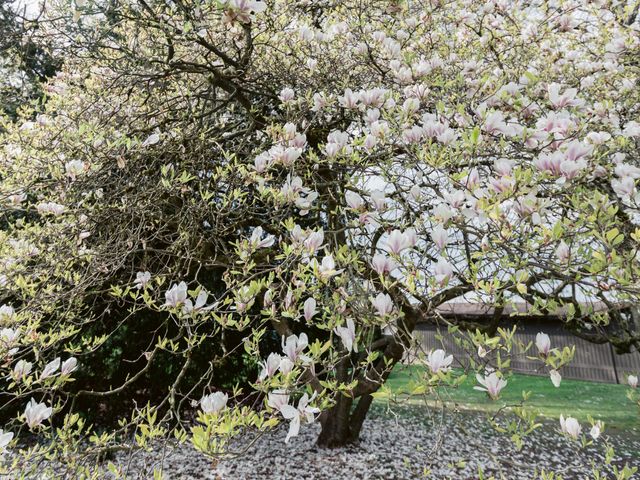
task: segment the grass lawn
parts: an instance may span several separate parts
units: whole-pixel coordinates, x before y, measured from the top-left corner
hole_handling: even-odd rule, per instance
[[[555,388],[548,377],[515,374],[508,379],[508,384],[497,401],[491,401],[485,393],[472,389],[477,384],[474,377],[469,376],[459,388],[438,388],[440,400],[465,410],[486,411],[496,411],[506,405],[514,405],[521,401],[523,391],[530,391],[531,395],[525,405],[536,409],[543,418],[556,419],[562,414],[572,416],[581,421],[586,421],[588,415],[605,422],[607,426],[615,429],[640,430],[640,409],[626,397],[627,386],[620,385],[563,379],[560,388]],[[387,384],[395,394],[404,388],[405,392],[425,369],[421,366],[398,365],[390,377]],[[424,396],[415,396],[408,399],[410,403],[423,402]],[[436,402],[439,398],[434,394],[428,396],[428,403]]]

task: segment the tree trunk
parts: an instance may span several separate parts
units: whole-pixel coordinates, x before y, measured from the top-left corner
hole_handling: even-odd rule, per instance
[[[352,410],[353,400],[343,396],[339,397],[336,405],[322,414],[320,421],[322,428],[317,441],[317,445],[324,448],[336,448],[341,447],[358,442],[363,423],[372,401],[371,395],[366,395],[361,397],[356,406]]]

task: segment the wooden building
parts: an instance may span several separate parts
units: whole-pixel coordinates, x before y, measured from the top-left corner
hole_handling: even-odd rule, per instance
[[[576,336],[564,328],[562,320],[566,313],[566,309],[560,309],[552,314],[533,313],[524,302],[508,306],[499,311],[485,305],[464,301],[451,301],[439,307],[437,313],[442,321],[440,327],[437,323],[427,322],[418,325],[414,334],[426,351],[437,348],[443,348],[460,362],[464,363],[469,353],[456,345],[451,336],[447,332],[446,321],[488,324],[495,321],[504,326],[518,322],[516,338],[525,343],[534,342],[537,332],[545,332],[550,336],[553,349],[576,345],[574,361],[562,368],[562,376],[566,378],[614,383],[625,383],[628,373],[640,374],[640,354],[637,350],[623,354],[616,353],[613,347],[607,343],[592,343]],[[541,361],[529,359],[522,357],[513,360],[512,369],[517,372],[546,375],[547,371],[541,368]],[[606,306],[599,301],[591,305],[595,313],[607,311]],[[443,337],[442,342],[436,339],[437,332]]]

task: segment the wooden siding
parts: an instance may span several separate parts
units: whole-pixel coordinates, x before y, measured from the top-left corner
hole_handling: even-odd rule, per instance
[[[609,344],[594,344],[576,337],[560,328],[553,328],[548,325],[541,327],[534,325],[519,328],[516,334],[517,338],[525,343],[530,342],[535,342],[535,337],[539,330],[549,334],[553,348],[576,345],[574,360],[568,365],[562,368],[561,373],[564,378],[576,379],[612,383],[624,383],[626,379],[626,374],[633,373],[637,375],[640,371],[640,352],[636,351],[628,354],[615,354]],[[467,352],[457,346],[445,328],[439,330],[443,338],[442,343],[435,338],[437,327],[425,324],[419,324],[413,336],[418,339],[425,351],[444,347],[447,352],[453,354],[457,362],[466,365]],[[512,369],[517,372],[543,375],[547,374],[546,370],[540,370],[542,362],[519,357],[512,362]]]

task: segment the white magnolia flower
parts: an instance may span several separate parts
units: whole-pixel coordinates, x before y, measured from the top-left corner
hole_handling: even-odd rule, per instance
[[[196,297],[195,304],[189,299],[184,300],[183,313],[185,314],[189,314],[203,309],[208,299],[208,292],[202,288]]]
[[[315,392],[310,399],[307,393],[306,393],[300,398],[297,409],[287,403],[279,409],[284,418],[291,421],[288,433],[285,440],[286,444],[293,437],[298,435],[301,423],[303,421],[310,424],[314,422],[315,414],[320,412],[319,408],[307,406],[315,397]]]
[[[599,420],[595,422],[595,423],[590,430],[589,434],[594,439],[592,440],[597,440],[600,436],[602,432],[603,428],[603,423]]]
[[[628,375],[627,380],[628,385],[632,388],[637,388],[638,386],[638,376],[634,375]]]
[[[6,432],[2,429],[0,429],[0,457],[6,450],[6,446],[10,443],[14,436],[13,432]]]
[[[72,373],[77,367],[77,363],[78,365],[77,359],[74,357],[70,357],[62,363],[61,370],[61,375],[68,375]]]
[[[309,297],[304,303],[303,309],[304,311],[304,317],[307,322],[310,322],[315,314],[317,313],[316,308],[316,301],[313,297]]]
[[[293,369],[295,365],[294,364],[288,357],[283,357],[285,358],[282,358],[278,366],[278,370],[284,375],[288,375]]]
[[[32,369],[32,363],[25,360],[19,360],[14,367],[11,375],[14,380],[19,381],[25,377],[29,375]]]
[[[384,293],[380,293],[374,298],[370,300],[372,304],[376,310],[379,316],[383,317],[389,314],[393,311],[394,307],[393,301],[389,295]]]
[[[286,103],[292,101],[295,97],[295,91],[292,89],[288,87],[284,88],[280,91],[279,98],[281,102]]]
[[[476,374],[476,380],[483,386],[475,386],[474,389],[487,392],[491,399],[498,399],[500,392],[507,384],[506,380],[498,376],[496,372],[493,372],[488,375],[482,376],[480,374]]]
[[[304,239],[303,244],[306,251],[309,255],[313,255],[321,248],[324,241],[324,232],[322,228],[318,230],[311,233]],[[296,232],[294,231],[292,234]]]
[[[550,336],[542,332],[538,332],[536,336],[535,344],[540,354],[546,356],[550,353],[551,346]]]
[[[156,132],[150,135],[142,142],[141,146],[144,147],[151,146],[157,144],[160,140],[160,134]]]
[[[8,323],[13,320],[14,314],[15,316],[15,311],[13,307],[9,305],[3,305],[1,306],[0,307],[0,321],[2,321]]]
[[[17,342],[20,336],[20,331],[17,329],[8,328],[4,328],[0,330],[0,341],[7,347],[12,345]]]
[[[487,354],[488,353],[486,349],[481,345],[479,345],[477,351],[479,358],[484,358]]]
[[[136,277],[136,279],[134,285],[137,289],[145,289],[148,284],[151,278],[151,273],[147,271],[143,272],[137,272]]]
[[[208,395],[203,396],[200,402],[202,410],[206,413],[215,413],[225,408],[228,400],[228,394],[220,392],[215,392]]]
[[[439,285],[444,285],[450,280],[454,273],[452,265],[444,258],[440,258],[436,264],[434,268],[434,277],[436,281]]]
[[[570,257],[570,249],[568,245],[563,241],[561,241],[555,252],[558,259],[561,263],[567,263]]]
[[[636,121],[631,121],[627,123],[626,123],[623,129],[622,134],[626,137],[640,137],[640,123]]]
[[[32,398],[28,404],[24,412],[25,420],[28,426],[32,429],[40,424],[51,416],[52,412],[52,407],[47,407],[45,403],[38,403]]]
[[[303,361],[307,359],[305,356],[299,354],[308,346],[308,338],[306,333],[301,333],[299,337],[296,335],[291,335],[285,339],[283,335],[282,342],[282,346],[283,352],[291,361],[295,363],[298,358],[302,359]]]
[[[45,366],[40,376],[40,380],[45,379],[55,374],[58,370],[60,368],[61,362],[60,358],[58,357],[46,365]]]
[[[338,326],[334,328],[334,332],[339,336],[345,349],[349,352],[353,351],[357,352],[356,339],[355,326],[353,321],[351,318],[347,318],[346,327],[342,326]]]
[[[580,436],[581,432],[581,427],[579,423],[576,419],[572,417],[567,417],[566,420],[562,414],[560,416],[560,423],[562,432],[567,435],[574,439],[576,439]]]
[[[259,379],[263,380],[266,378],[271,378],[275,373],[280,365],[282,358],[278,353],[272,352],[274,353],[270,353],[266,360],[262,362],[262,369],[259,375]]]
[[[289,400],[289,396],[284,389],[276,389],[268,394],[267,401],[268,406],[275,409],[279,411],[285,406],[288,405]]]
[[[450,366],[453,360],[453,355],[446,356],[445,351],[441,349],[437,349],[430,352],[427,358],[426,363],[429,367],[432,373],[445,372],[450,371]]]
[[[445,223],[454,216],[455,212],[448,204],[443,203],[436,206],[433,210],[433,215],[434,219],[440,222]]]
[[[65,163],[65,171],[67,175],[71,180],[75,180],[77,176],[81,175],[85,169],[85,163],[80,160],[73,160]]]
[[[336,265],[332,255],[326,255],[322,260],[321,264],[317,267],[321,278],[328,279],[334,276],[338,275],[343,272],[343,269],[336,270]]]
[[[65,208],[63,205],[53,202],[42,202],[36,206],[38,212],[42,214],[49,213],[55,216],[58,216],[65,212]]]
[[[560,373],[557,370],[553,369],[549,371],[550,375],[550,378],[554,386],[557,388],[560,386],[562,378]]]
[[[275,242],[275,235],[268,235],[262,238],[264,233],[262,227],[256,227],[253,231],[250,240],[250,244],[254,249],[262,248],[266,248],[272,246]]]
[[[166,299],[165,306],[170,307],[176,307],[184,303],[187,298],[187,284],[183,281],[178,284],[173,284],[171,288],[166,291],[165,296]]]
[[[374,190],[370,192],[369,197],[376,211],[382,212],[386,209],[387,205],[387,199],[384,192],[380,190]]]

